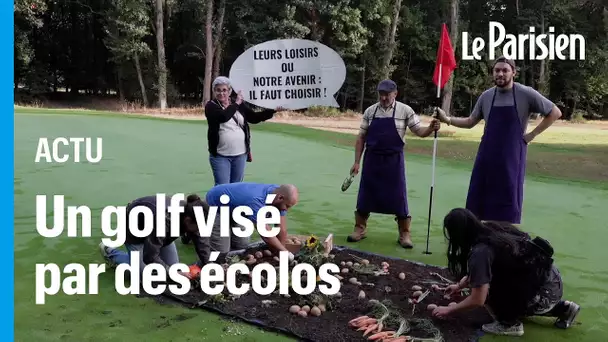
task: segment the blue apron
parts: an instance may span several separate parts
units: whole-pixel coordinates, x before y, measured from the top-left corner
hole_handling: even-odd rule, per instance
[[[399,135],[395,122],[395,115],[397,103],[395,102],[392,117],[385,118],[375,118],[378,107],[376,107],[366,134],[364,159],[359,188],[357,206],[358,211],[366,214],[370,213],[391,214],[404,218],[409,215],[405,174],[404,147],[405,143]]]
[[[521,221],[523,201],[523,188],[525,175],[527,148],[520,119],[518,113],[514,85],[512,89],[513,95],[513,105],[498,107],[493,105],[496,95],[496,88],[494,91],[491,108],[472,172],[466,204],[466,208],[473,212],[480,220],[487,220],[504,221],[518,225]]]

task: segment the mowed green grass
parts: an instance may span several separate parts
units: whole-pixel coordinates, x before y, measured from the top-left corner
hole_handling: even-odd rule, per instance
[[[124,205],[134,198],[155,193],[197,192],[203,195],[213,184],[206,149],[206,126],[204,122],[192,122],[130,118],[108,115],[43,115],[44,111],[16,114],[15,123],[15,340],[109,341],[137,339],[152,341],[287,341],[286,337],[229,321],[203,311],[159,305],[150,300],[115,294],[113,271],[100,275],[98,295],[58,295],[47,298],[46,305],[35,305],[35,263],[54,263],[62,267],[70,263],[102,263],[97,247],[101,237],[100,222],[101,209],[109,205]],[[526,324],[525,341],[601,341],[606,333],[608,292],[604,285],[608,278],[608,266],[605,262],[604,242],[608,236],[603,215],[608,204],[605,182],[580,179],[576,182],[548,179],[539,167],[526,181],[526,210],[522,229],[549,239],[556,249],[556,261],[564,277],[566,297],[581,304],[580,324],[567,331],[552,329],[552,320],[536,319]],[[289,230],[294,233],[325,235],[334,232],[337,244],[346,244],[345,239],[352,229],[358,179],[345,194],[338,189],[352,163],[352,136],[285,125],[267,123],[253,127],[254,162],[247,165],[246,180],[255,182],[294,183],[300,187],[301,201],[289,214]],[[413,216],[413,238],[417,248],[408,252],[396,246],[397,230],[391,217],[374,215],[370,221],[370,237],[354,247],[388,255],[440,265],[445,265],[445,245],[441,229],[441,219],[451,208],[464,205],[470,170],[470,160],[446,153],[437,163],[434,211],[431,230],[430,256],[423,255],[425,240],[431,167],[430,158],[424,155],[432,148],[432,140],[412,139],[408,146],[407,171],[410,206]],[[93,236],[89,238],[41,238],[36,231],[35,198],[36,194],[65,194],[66,205],[88,205],[93,211]],[[70,163],[56,164],[34,163],[39,137],[104,137],[103,161],[96,165]],[[474,154],[475,148],[453,138],[442,138],[438,149],[444,153],[451,148]],[[531,157],[546,150],[558,154],[562,146],[533,144],[529,147]],[[606,146],[579,147],[577,152],[568,151],[573,156],[590,156]],[[179,244],[181,261],[188,263],[196,260],[192,248]],[[483,341],[506,340],[483,337]],[[584,170],[580,164],[570,167]]]

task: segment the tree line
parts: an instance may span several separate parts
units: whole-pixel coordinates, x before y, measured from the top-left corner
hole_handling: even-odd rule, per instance
[[[608,26],[608,6],[604,0],[433,0],[243,0],[15,0],[15,70],[14,77],[16,101],[26,102],[41,98],[74,98],[80,96],[116,97],[120,101],[138,102],[147,107],[165,108],[204,103],[211,98],[211,82],[218,75],[228,75],[232,62],[249,47],[272,39],[299,38],[318,41],[337,51],[347,65],[347,77],[336,97],[342,108],[361,111],[376,100],[375,87],[379,79],[392,78],[400,87],[399,98],[419,112],[438,104],[455,115],[468,115],[480,93],[493,85],[486,47],[480,60],[462,60],[462,31],[489,42],[488,25],[490,21],[501,22],[508,34],[528,33],[531,25],[539,35],[554,27],[554,34],[581,34],[585,39],[586,60],[518,60],[518,82],[534,87],[560,106],[566,118],[583,117],[595,119],[608,118]],[[439,104],[432,79],[442,23],[447,24],[455,51],[458,67],[444,90]]]

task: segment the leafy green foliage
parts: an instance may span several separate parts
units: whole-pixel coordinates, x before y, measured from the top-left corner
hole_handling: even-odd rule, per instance
[[[220,0],[165,0],[164,37],[170,89],[177,102],[200,102],[206,57],[205,53],[205,22],[207,1],[214,1],[213,35],[222,30],[220,74],[228,75],[232,62],[247,48],[265,41],[284,38],[299,38],[316,40],[336,50],[347,64],[347,78],[336,96],[343,109],[361,110],[377,101],[375,87],[386,69],[383,56],[389,52],[388,36],[393,18],[394,0],[270,0],[226,1],[226,13],[221,28],[217,21]],[[119,90],[127,100],[141,98],[141,83],[148,91],[155,87],[157,69],[153,2],[141,0],[95,1],[15,0],[15,83],[21,88],[37,94],[55,93],[64,89],[73,93],[103,94]],[[554,26],[556,34],[579,34],[585,37],[586,57],[584,61],[539,61],[527,59],[518,61],[517,81],[535,87],[561,107],[567,119],[576,111],[582,111],[585,118],[608,118],[608,75],[605,66],[608,61],[608,10],[604,0],[545,0],[539,1],[455,0],[458,5],[458,29],[469,33],[469,37],[481,37],[488,41],[488,21],[502,22],[508,33],[527,33],[533,25],[537,34]],[[399,12],[395,47],[388,67],[390,76],[400,85],[399,99],[408,103],[418,112],[436,104],[435,89],[432,78],[441,24],[450,22],[451,0],[435,1],[403,0]],[[478,96],[492,84],[487,57],[479,61],[460,60],[462,47],[459,39],[454,42],[458,66],[453,75],[452,111],[454,115],[468,115]],[[140,73],[134,65],[134,54],[140,59]]]

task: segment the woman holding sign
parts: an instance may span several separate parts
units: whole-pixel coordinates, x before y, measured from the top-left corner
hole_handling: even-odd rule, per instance
[[[271,119],[275,113],[282,109],[270,110],[265,110],[261,112],[255,112],[244,104],[242,94],[238,92],[235,101],[231,100],[232,88],[230,81],[227,77],[220,76],[214,80],[212,86],[214,95],[214,99],[208,102],[205,107],[205,113],[208,123],[208,147],[210,155],[210,164],[213,171],[215,185],[229,183],[242,182],[244,177],[245,163],[252,161],[250,146],[250,134],[249,123],[256,124]]]

